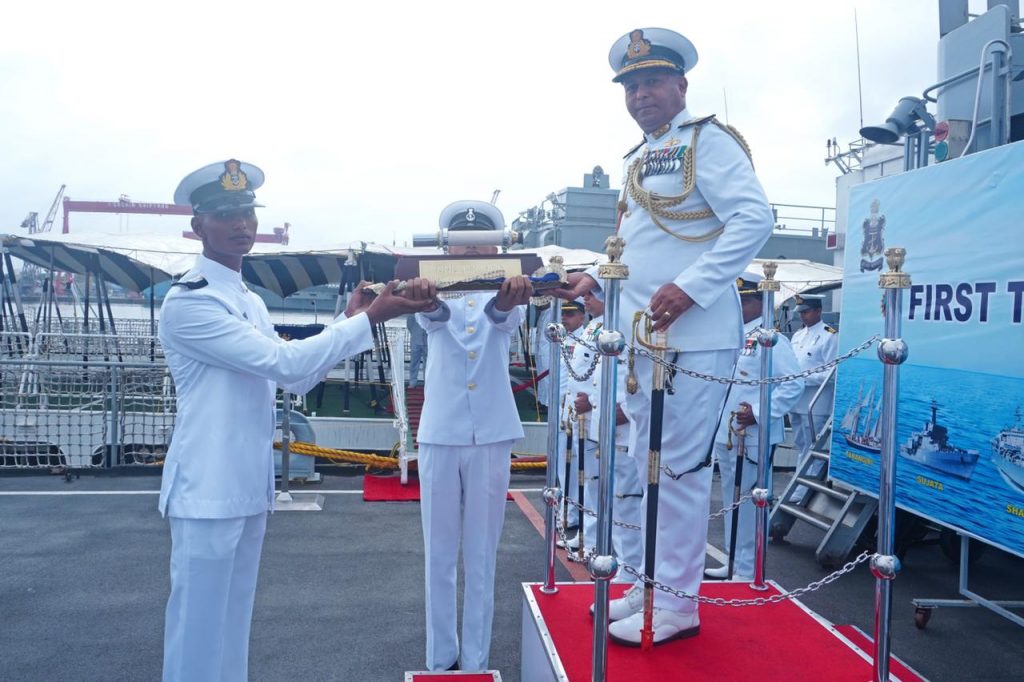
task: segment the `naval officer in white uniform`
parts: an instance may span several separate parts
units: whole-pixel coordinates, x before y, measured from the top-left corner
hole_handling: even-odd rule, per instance
[[[396,315],[425,309],[435,292],[425,280],[410,288],[410,295],[422,293],[418,301],[393,295],[393,283],[367,307],[369,294],[353,294],[345,314],[314,337],[289,343],[276,336],[264,302],[244,284],[241,275],[242,257],[251,250],[257,229],[255,191],[263,182],[263,172],[257,167],[234,159],[204,167],[186,177],[175,191],[175,203],[193,207],[192,227],[204,245],[194,267],[173,286],[162,304],[159,336],[176,388],[177,418],[163,473],[158,510],[169,519],[172,541],[170,570],[171,592],[166,608],[163,673],[164,682],[243,681],[247,679],[248,643],[261,547],[274,493],[272,439],[275,429],[275,393],[278,385],[298,394],[309,390],[341,359],[373,347],[371,326]]]
[[[586,320],[586,315],[582,301],[564,301],[560,307],[562,324],[566,331],[566,337],[562,343],[562,351],[559,356],[560,366],[560,424],[568,424],[575,435],[575,418],[574,405],[575,391],[569,387],[574,385],[567,360],[572,361],[578,341],[578,337]],[[574,436],[570,436],[573,458],[569,472],[568,480],[564,482],[562,487],[571,498],[576,501],[578,485],[577,441]],[[579,510],[573,505],[569,505],[567,527],[570,531],[568,539],[570,549],[577,549],[579,544],[572,531],[579,531]],[[565,476],[565,465],[568,454],[560,445],[557,474],[560,480]],[[563,541],[559,540],[559,547]]]
[[[801,371],[825,365],[836,358],[838,346],[838,336],[835,329],[821,321],[823,295],[805,295],[796,296],[796,309],[804,326],[794,333],[791,340]],[[789,416],[794,434],[794,445],[798,452],[798,465],[802,465],[808,456],[815,440],[815,430],[819,433],[833,410],[834,382],[829,382],[813,406],[813,428],[807,417],[813,397],[827,379],[828,371],[820,371],[806,377],[804,390]]]
[[[739,433],[729,437],[731,413],[737,413],[732,428],[744,431],[743,442],[745,451],[740,486],[741,495],[748,494],[757,484],[757,468],[761,433],[760,386],[734,383],[729,393],[715,441],[715,456],[719,465],[721,494],[723,507],[731,505],[735,486],[736,463],[740,444]],[[745,344],[737,361],[735,378],[739,380],[757,380],[761,378],[761,355],[763,348],[757,341],[758,331],[763,324],[762,294],[757,286],[764,276],[748,269],[737,281],[744,323]],[[751,580],[754,574],[755,528],[755,508],[752,500],[746,500],[739,509],[733,578],[739,581]],[[783,416],[793,408],[803,391],[804,381],[798,378],[774,384],[771,395],[770,449],[784,439]],[[779,377],[799,373],[799,368],[789,340],[779,333],[776,344],[772,349],[772,376]],[[728,577],[728,565],[704,570],[708,578],[720,579]],[[725,545],[731,545],[732,511],[725,515]],[[731,440],[733,447],[730,451],[725,445]]]
[[[587,415],[587,447],[585,501],[586,507],[596,512],[599,501],[599,437],[601,416],[600,389],[607,360],[594,349],[603,326],[604,302],[589,291],[584,297],[584,304],[588,313],[593,316],[581,336],[582,342],[576,347],[583,350],[584,359],[577,363],[577,374],[589,368],[591,356],[597,359],[592,376],[581,386],[582,390],[575,397],[575,411]],[[618,371],[615,422],[615,457],[612,472],[614,482],[613,523],[641,526],[641,505],[643,490],[639,477],[639,466],[629,450],[630,436],[629,421],[622,407],[626,396],[627,371],[625,361],[621,357],[615,365]],[[617,525],[612,526],[612,550],[620,565],[642,568],[643,552],[642,537],[638,530]],[[582,536],[588,549],[597,549],[597,519],[587,514],[584,519]],[[621,569],[612,580],[616,582],[632,582],[632,577]]]
[[[692,42],[671,30],[654,28],[634,30],[614,43],[608,56],[617,82],[623,84],[626,108],[645,134],[643,140],[626,155],[620,236],[626,241],[622,260],[631,270],[622,290],[620,326],[626,333],[635,312],[645,311],[653,318],[654,332],[668,332],[668,359],[685,368],[720,377],[730,377],[742,339],[742,321],[735,281],[771,234],[773,217],[742,137],[713,117],[695,117],[686,107],[687,77],[698,57]],[[660,477],[656,579],[676,589],[698,593],[703,573],[711,476],[709,464],[716,423],[727,387],[676,373],[672,393],[666,392],[661,461],[681,477]],[[697,604],[657,590],[653,618],[655,644],[699,633]],[[630,450],[645,462],[649,439],[652,374],[651,362],[638,354],[635,366],[640,389],[624,401],[631,428]],[[642,587],[638,582],[622,599],[611,601],[609,634],[615,642],[638,646],[642,622]],[[561,295],[574,297],[599,286],[595,272],[573,276]]]
[[[478,672],[488,667],[493,611],[493,595],[496,553],[502,529],[509,481],[512,444],[524,434],[514,399],[508,371],[510,343],[524,317],[524,307],[533,291],[528,277],[507,278],[498,293],[470,292],[441,302],[436,309],[416,316],[428,337],[424,406],[418,431],[421,514],[425,551],[426,622],[426,662],[429,670],[459,669]],[[503,230],[503,216],[495,206],[481,201],[461,201],[448,205],[439,216],[442,230]],[[461,646],[457,630],[457,562],[461,542],[465,586]],[[482,255],[497,252],[494,246],[452,246],[451,255]]]

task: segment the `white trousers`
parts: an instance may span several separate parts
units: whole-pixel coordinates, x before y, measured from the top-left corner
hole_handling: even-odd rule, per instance
[[[578,475],[577,442],[573,437],[571,446],[572,450],[569,473],[567,481],[565,468],[568,455],[565,447],[566,443],[565,433],[561,432],[559,437],[557,478],[563,491],[570,500],[577,501]],[[576,527],[579,523],[579,512],[573,504],[568,504],[567,525]]]
[[[654,578],[673,588],[696,594],[699,590],[704,571],[712,467],[703,467],[676,480],[663,473],[660,477]],[[709,452],[726,393],[726,386],[678,374],[674,377],[672,394],[666,391],[661,446],[661,463],[677,473],[687,471],[704,461]],[[641,386],[637,393],[626,397],[624,408],[631,425],[630,450],[634,455],[641,484],[647,486],[647,463],[650,446],[652,366],[650,359],[638,355],[635,369]],[[682,352],[675,361],[677,365],[702,373],[720,377],[731,377],[737,352],[732,350]],[[687,614],[696,611],[696,604],[659,590],[655,594],[655,607]],[[645,491],[644,508],[644,540],[646,544],[646,508],[649,501]]]
[[[487,670],[492,629],[496,554],[503,524],[509,482],[512,440],[494,444],[465,446],[420,444],[418,463],[421,492],[421,515],[425,546],[426,662],[428,670],[445,670],[458,660],[463,671]],[[461,537],[465,589],[463,611],[461,657],[457,625],[457,565]]]
[[[642,489],[639,482],[636,463],[627,451],[625,444],[617,445],[613,471],[614,479],[612,521],[637,525],[641,525]],[[612,524],[612,550],[621,565],[626,564],[642,569],[643,544],[640,531]],[[585,507],[597,513],[600,502],[599,495],[599,470],[598,443],[587,440],[585,452]],[[583,524],[585,548],[597,549],[597,520],[595,516],[585,515]],[[621,568],[612,582],[632,582],[633,578]]]
[[[815,438],[811,425],[806,417],[806,413],[790,412],[790,420],[794,437],[794,446],[798,453],[797,466],[803,465],[814,444]],[[814,429],[821,430],[829,416],[829,411],[819,412],[815,411],[813,415]]]
[[[595,513],[598,511],[599,497],[599,482],[598,478],[599,464],[597,457],[598,443],[591,440],[585,440],[584,461],[584,506]],[[588,549],[596,548],[597,538],[597,520],[595,516],[584,514],[582,524],[584,547]]]
[[[752,500],[745,500],[739,508],[734,564],[734,575],[752,577],[754,573],[755,529],[755,507]],[[715,451],[720,473],[720,485],[723,508],[732,505],[735,487],[736,457],[736,449],[727,450],[724,443],[716,442]],[[744,457],[743,462],[740,496],[746,495],[757,482],[757,465]],[[725,516],[725,548],[727,552],[731,542],[732,516],[733,512],[728,512]]]
[[[248,646],[260,555],[267,522],[267,513],[252,516],[222,519],[201,519],[169,518],[172,540],[170,568],[171,590],[165,615],[163,682],[244,682],[248,677]]]
[[[616,446],[614,469],[615,475],[614,492],[613,521],[630,524],[636,526],[642,526],[642,505],[643,489],[639,479],[637,463],[627,449],[625,444]],[[612,531],[613,550],[618,560],[620,568],[612,582],[631,582],[635,579],[623,569],[623,565],[629,565],[642,572],[643,566],[643,536],[640,530],[614,525]]]

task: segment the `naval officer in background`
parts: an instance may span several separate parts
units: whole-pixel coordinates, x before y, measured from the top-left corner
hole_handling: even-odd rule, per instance
[[[760,410],[760,385],[734,384],[729,392],[715,440],[715,456],[719,465],[722,506],[732,505],[738,455],[742,457],[740,495],[748,494],[757,483],[761,415]],[[745,343],[736,365],[735,378],[741,380],[757,380],[761,378],[761,355],[763,348],[757,341],[758,331],[762,325],[763,300],[757,284],[764,278],[761,274],[748,269],[737,282],[744,324]],[[733,578],[740,581],[751,580],[754,574],[755,529],[755,508],[752,500],[746,500],[739,507]],[[798,378],[775,384],[771,392],[770,454],[775,445],[784,439],[783,417],[796,403],[803,391],[804,381]],[[793,375],[800,371],[789,340],[779,333],[772,351],[772,377]],[[721,579],[728,577],[728,566],[704,570],[708,578]],[[732,548],[731,536],[733,511],[725,515],[725,545]],[[730,439],[730,427],[745,434],[734,433]],[[732,450],[726,447],[731,440]],[[733,412],[736,421],[731,424]]]
[[[771,234],[773,215],[755,174],[745,142],[735,131],[712,116],[696,117],[686,108],[687,76],[697,63],[697,51],[688,39],[668,29],[634,29],[613,44],[608,58],[615,74],[613,81],[622,84],[626,109],[643,131],[643,141],[627,153],[619,234],[626,241],[622,260],[631,270],[622,290],[620,328],[627,330],[635,312],[643,312],[652,319],[654,332],[668,332],[668,359],[687,369],[718,377],[730,377],[742,342],[742,319],[735,281]],[[655,579],[673,588],[697,594],[703,576],[711,479],[710,454],[727,386],[676,373],[665,398],[661,461],[679,477],[661,476],[657,529],[644,529],[658,537]],[[643,467],[642,481],[646,481],[646,461],[651,423],[652,363],[638,354],[635,367],[640,389],[626,398],[624,408],[631,427],[630,449]],[[700,625],[696,603],[659,591],[655,595],[653,622],[655,644],[698,634]],[[642,583],[638,581],[623,598],[610,602],[610,638],[624,645],[639,646],[643,621]],[[571,276],[561,296],[576,297],[599,287],[595,271]]]
[[[524,307],[533,292],[528,276],[506,278],[498,292],[469,292],[440,301],[436,309],[417,315],[428,341],[423,410],[417,436],[419,446],[418,465],[421,490],[421,515],[425,549],[426,661],[429,670],[483,671],[488,668],[493,612],[493,594],[497,547],[502,529],[509,481],[512,444],[524,434],[514,399],[508,370],[511,339],[524,318]],[[461,201],[448,205],[439,216],[441,229],[482,231],[504,229],[503,215],[494,205],[481,201]],[[457,566],[461,539],[465,586],[461,646],[457,626]],[[483,256],[497,252],[496,246],[451,246],[451,255]]]
[[[273,436],[275,429],[275,395],[278,385],[296,394],[309,390],[340,360],[373,347],[371,326],[401,314],[426,309],[435,293],[427,281],[415,281],[401,297],[393,294],[393,282],[373,301],[367,293],[353,293],[345,314],[314,337],[287,343],[276,335],[263,300],[247,288],[241,277],[242,258],[253,246],[257,229],[255,191],[264,181],[261,169],[234,159],[200,168],[181,181],[174,195],[175,203],[193,208],[192,228],[204,246],[193,268],[172,286],[162,305],[159,336],[176,389],[177,418],[163,473],[158,510],[169,519],[172,542],[170,569],[171,590],[165,613],[163,679],[167,682],[246,681],[249,634],[263,537],[274,494]]]
[[[823,366],[836,358],[838,346],[838,336],[835,329],[822,321],[822,308],[823,296],[804,294],[795,297],[796,311],[800,316],[803,327],[793,334],[791,341],[801,371]],[[798,452],[798,466],[804,463],[814,445],[816,432],[820,432],[831,414],[833,407],[834,382],[830,381],[822,388],[828,377],[828,370],[814,373],[806,378],[804,391],[789,416],[793,430],[795,447]],[[822,392],[812,407],[811,402],[820,388]],[[808,420],[809,410],[813,419],[813,426]]]
[[[576,427],[574,410],[575,392],[569,388],[574,385],[567,361],[573,359],[578,341],[578,335],[586,320],[586,314],[582,301],[564,301],[560,307],[562,324],[567,334],[562,343],[562,351],[559,356],[560,368],[560,423],[569,427],[574,432]],[[573,532],[579,530],[579,511],[575,505],[569,505],[567,525],[569,548],[578,549],[578,541]],[[562,487],[566,494],[575,501],[578,488],[578,462],[573,462],[568,474],[568,480],[564,481]],[[568,454],[563,447],[559,447],[559,454],[557,474],[560,479],[565,476],[565,465]],[[570,436],[573,457],[576,457],[577,439]]]

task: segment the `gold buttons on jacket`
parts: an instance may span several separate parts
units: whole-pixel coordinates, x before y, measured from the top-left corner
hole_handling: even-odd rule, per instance
[[[476,332],[475,327],[471,326],[469,326],[465,329],[468,334],[472,334]]]
[[[468,354],[469,359],[472,360],[476,358],[478,354],[474,351],[469,351]]]
[[[467,301],[467,305],[470,307],[474,307],[476,302],[475,301],[474,299],[468,299]]]
[[[475,390],[476,386],[476,384],[471,382],[471,383],[468,384],[468,389],[471,390]]]

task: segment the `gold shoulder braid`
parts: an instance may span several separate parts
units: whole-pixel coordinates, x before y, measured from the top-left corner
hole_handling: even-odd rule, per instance
[[[733,138],[738,143],[745,153],[753,166],[752,154],[749,145],[741,133],[735,127],[728,124],[724,124],[715,118],[711,118],[711,122]]]
[[[704,234],[695,236],[682,235],[673,231],[661,222],[659,218],[671,220],[687,221],[704,219],[715,216],[711,209],[688,211],[673,211],[668,209],[680,205],[689,197],[696,185],[696,152],[700,130],[704,122],[710,121],[732,137],[750,158],[750,148],[740,133],[734,127],[721,123],[713,116],[702,120],[693,126],[691,141],[683,156],[683,192],[678,195],[661,195],[645,190],[642,185],[642,166],[643,154],[638,155],[628,168],[625,189],[628,194],[638,205],[649,213],[655,225],[668,234],[678,239],[689,242],[705,242],[716,238],[725,230],[723,225]]]

